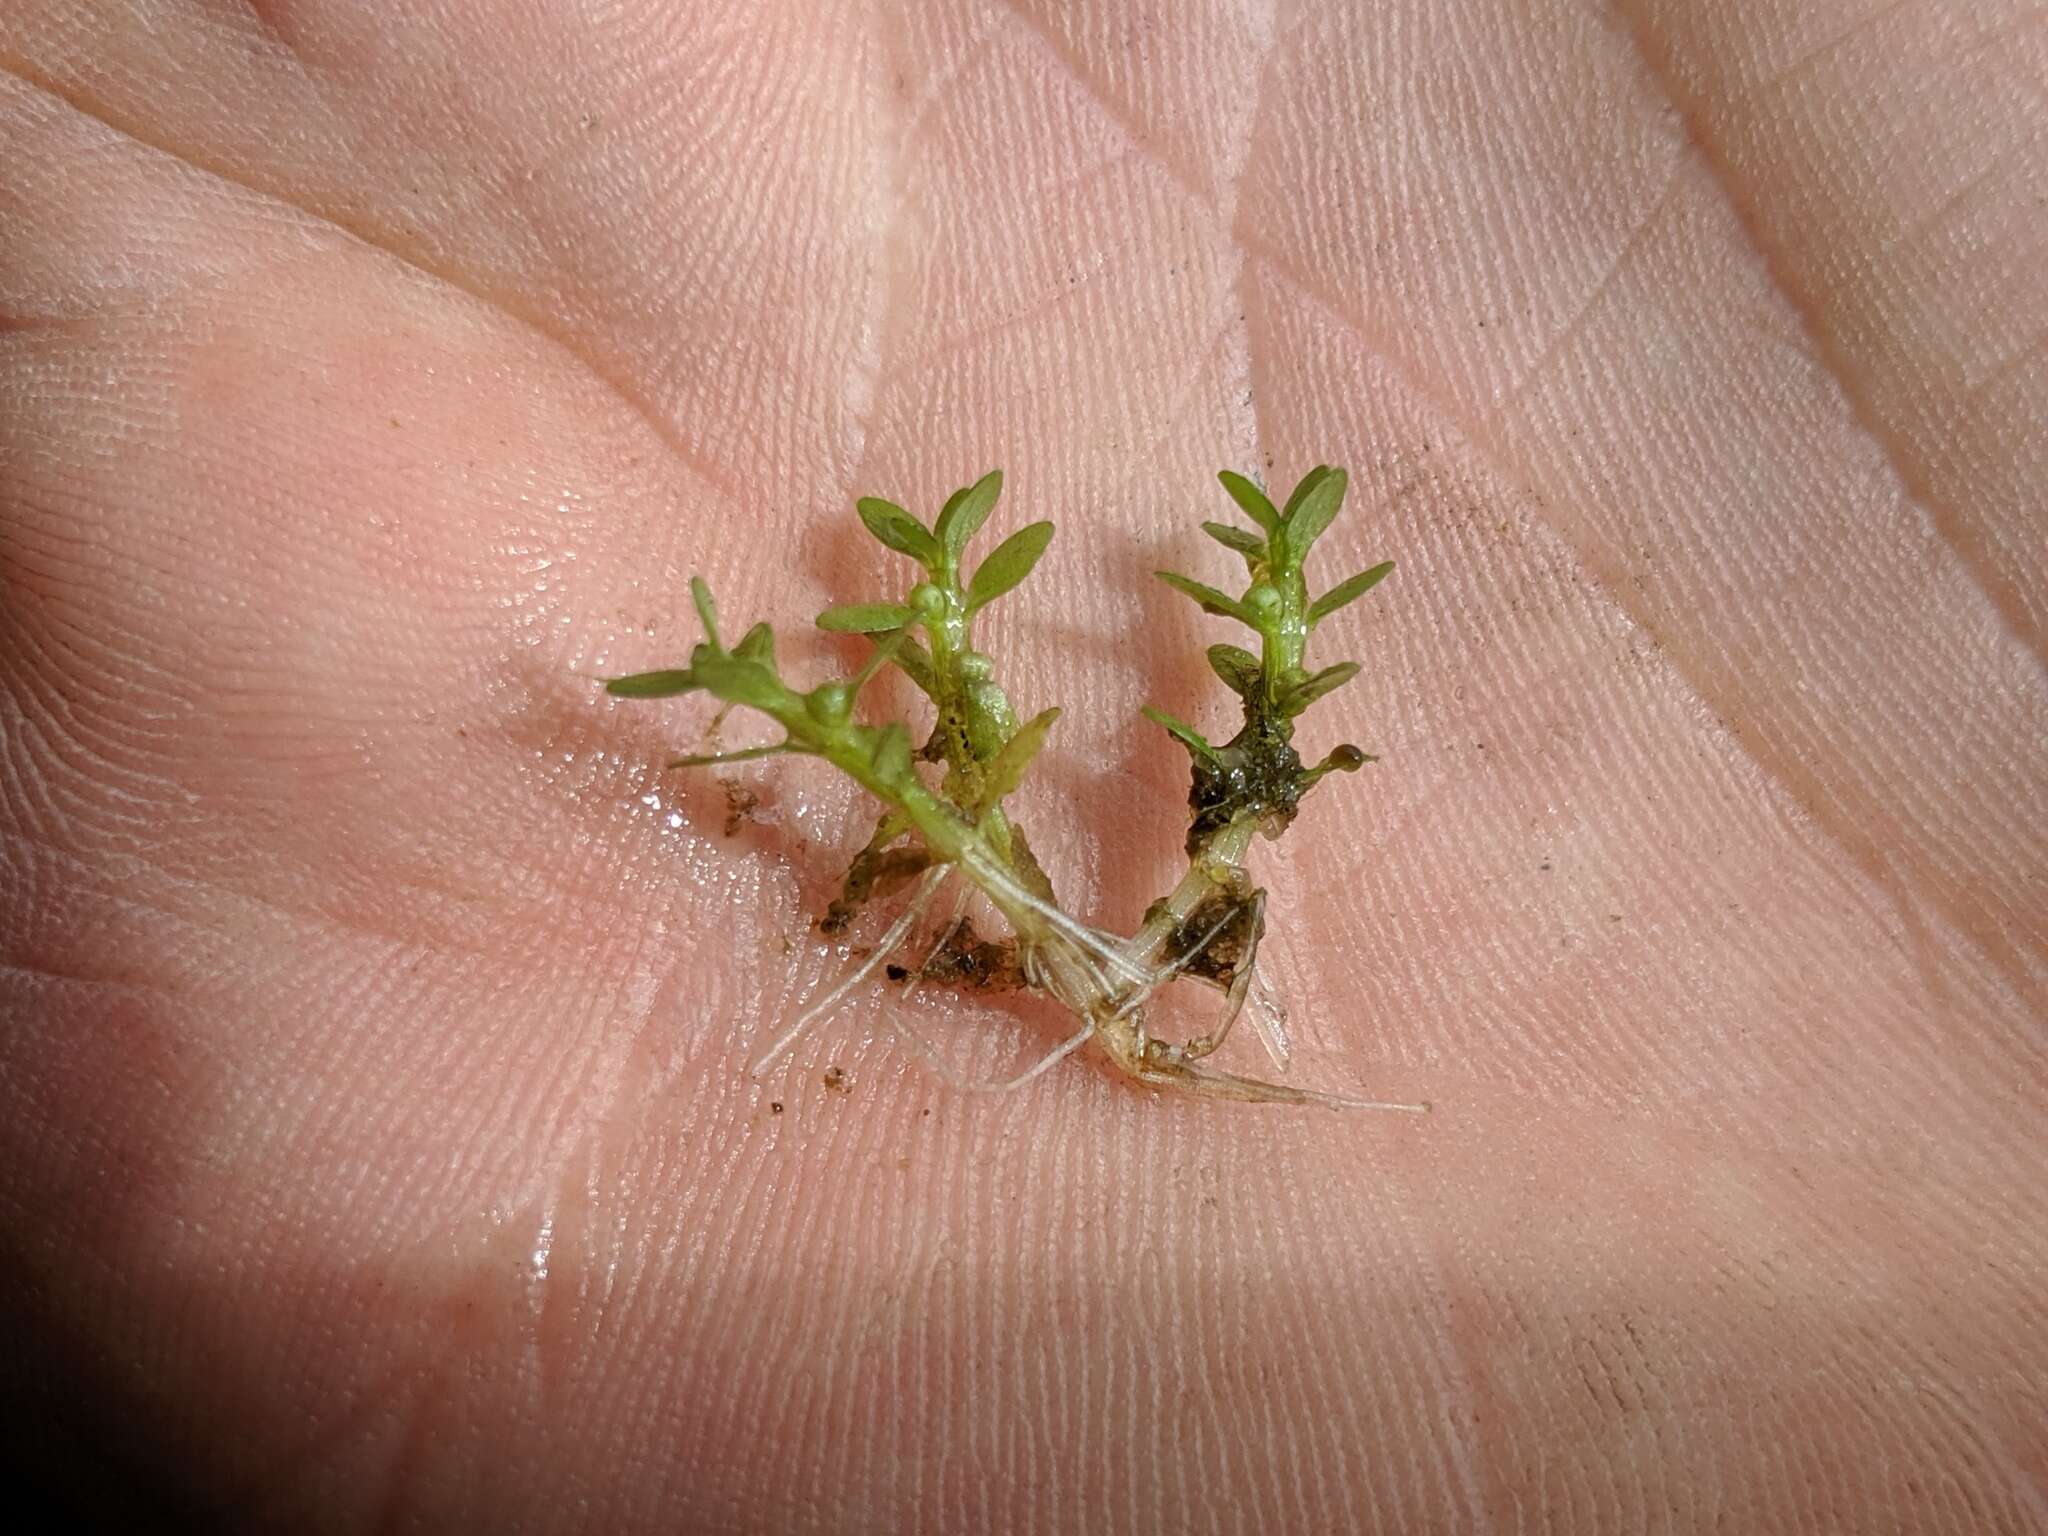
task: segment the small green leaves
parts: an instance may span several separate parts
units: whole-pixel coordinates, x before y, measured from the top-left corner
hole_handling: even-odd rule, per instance
[[[1150,705],[1142,706],[1141,712],[1144,716],[1165,729],[1183,743],[1193,755],[1213,760],[1218,758],[1217,750],[1194,728],[1165,711]]]
[[[698,646],[692,660],[692,670],[703,687],[727,703],[742,704],[771,713],[787,706],[791,694],[771,668],[757,660],[745,659],[707,644]]]
[[[1027,577],[1046,549],[1054,533],[1054,525],[1048,520],[1027,525],[1003,541],[976,569],[967,592],[966,611],[970,614],[1014,588]]]
[[[917,559],[929,569],[936,570],[942,561],[941,548],[929,531],[903,508],[881,498],[865,497],[856,502],[858,514],[866,527],[883,545]]]
[[[1242,698],[1249,699],[1262,682],[1262,671],[1259,659],[1240,647],[1227,644],[1216,644],[1208,647],[1207,657],[1212,668],[1225,684]]]
[[[1388,575],[1393,569],[1393,561],[1385,561],[1347,579],[1315,599],[1308,609],[1308,621],[1311,627],[1364,594]]]
[[[715,647],[720,645],[718,631],[716,607],[707,584],[699,577],[693,575],[690,580],[690,589],[693,601],[707,640]]]
[[[1282,518],[1264,492],[1245,477],[1232,471],[1225,470],[1219,473],[1218,479],[1225,489],[1252,520],[1270,536],[1280,529]]]
[[[902,724],[893,722],[871,733],[874,742],[871,760],[877,776],[885,782],[896,783],[915,778],[912,766],[912,749],[908,731]]]
[[[1264,491],[1245,477],[1226,470],[1218,476],[1223,487],[1268,536],[1262,541],[1242,529],[1209,521],[1201,525],[1209,536],[1246,558],[1252,584],[1236,599],[1189,578],[1161,571],[1161,578],[1196,601],[1207,612],[1237,619],[1260,634],[1260,656],[1235,646],[1210,646],[1207,657],[1212,670],[1244,701],[1245,729],[1231,746],[1273,730],[1283,744],[1291,739],[1293,718],[1358,674],[1357,663],[1340,663],[1312,673],[1305,669],[1303,655],[1308,635],[1320,621],[1367,593],[1391,572],[1391,561],[1354,574],[1311,602],[1302,575],[1303,557],[1336,517],[1349,480],[1344,470],[1320,464],[1301,478],[1279,511]],[[1334,757],[1316,772],[1357,766]]]
[[[671,697],[696,690],[704,686],[691,670],[684,669],[664,669],[644,672],[605,680],[606,693],[618,697],[644,699]]]
[[[934,666],[930,655],[923,646],[906,634],[896,647],[891,657],[897,666],[908,675],[916,686],[928,696],[933,695],[937,686]]]
[[[937,540],[951,564],[957,569],[962,552],[993,510],[1001,491],[1002,475],[1001,470],[993,470],[972,485],[956,491],[943,508],[934,526]]]
[[[1326,465],[1318,465],[1305,475],[1291,494],[1282,514],[1283,521],[1294,517],[1305,500],[1327,477],[1336,472]]]
[[[915,616],[909,608],[899,604],[877,603],[838,604],[819,614],[816,621],[818,627],[829,632],[850,633],[875,633],[902,628],[912,622]]]
[[[1356,675],[1360,669],[1359,664],[1354,662],[1343,662],[1323,669],[1284,690],[1275,702],[1282,713],[1289,716],[1298,715],[1316,700],[1335,690]]]
[[[1320,467],[1307,476],[1290,499],[1285,525],[1285,539],[1289,557],[1296,568],[1314,541],[1327,527],[1341,506],[1348,481],[1345,471]]]
[[[1251,561],[1262,561],[1279,571],[1298,572],[1307,550],[1325,529],[1341,505],[1347,482],[1345,471],[1317,465],[1297,484],[1284,509],[1276,510],[1266,493],[1245,477],[1229,470],[1219,473],[1219,481],[1236,502],[1268,536],[1265,543],[1252,547],[1241,530],[1222,531],[1227,525],[1203,523],[1204,530]]]
[[[1258,622],[1250,609],[1216,589],[1177,573],[1156,570],[1155,575],[1170,586],[1192,599],[1206,612],[1219,616],[1234,618],[1254,628],[1259,628]]]
[[[769,624],[763,620],[751,627],[733,649],[732,654],[739,659],[758,663],[763,665],[773,672],[776,666],[773,632]]]
[[[901,629],[886,635],[874,645],[870,655],[850,681],[850,689],[857,694],[885,664],[894,659],[903,645],[909,642],[908,637]]]
[[[1254,569],[1269,557],[1266,543],[1255,535],[1237,526],[1211,521],[1201,523],[1202,530],[1218,542],[1242,555]]]
[[[1056,707],[1047,709],[1023,724],[1004,744],[987,765],[979,804],[972,809],[982,813],[992,809],[1018,787],[1062,710]]]

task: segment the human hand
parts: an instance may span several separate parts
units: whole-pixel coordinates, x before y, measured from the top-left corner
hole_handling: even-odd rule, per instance
[[[1124,7],[616,8],[597,18],[474,4],[79,7],[29,2],[0,28],[0,492],[6,1318],[27,1355],[9,1390],[9,1436],[209,1527],[668,1530],[2043,1529],[2043,801],[2043,31],[2014,7],[1721,6],[1288,8],[1183,20]],[[1069,903],[1127,930],[1174,865],[1185,767],[1137,706],[1222,718],[1197,619],[1145,573],[1196,560],[1221,464],[1291,477],[1321,459],[1353,472],[1332,568],[1397,559],[1394,581],[1346,620],[1368,672],[1327,708],[1381,763],[1319,791],[1260,868],[1280,913],[1264,958],[1302,1039],[1302,1081],[1436,1102],[1425,1122],[1156,1098],[1078,1059],[1025,1092],[990,1100],[945,1090],[888,1044],[879,1000],[831,1020],[761,1084],[743,1064],[842,959],[806,928],[862,834],[866,808],[806,764],[771,763],[732,838],[719,785],[658,771],[702,717],[605,703],[586,679],[685,655],[693,569],[737,616],[783,619],[878,589],[847,504],[872,491],[920,509],[993,464],[1010,477],[996,531],[1052,515],[1061,537],[995,633],[1021,708],[1066,705],[1031,825]],[[957,1059],[990,1072],[1043,1043],[1027,1017],[961,1004]],[[819,637],[791,670],[854,653]]]

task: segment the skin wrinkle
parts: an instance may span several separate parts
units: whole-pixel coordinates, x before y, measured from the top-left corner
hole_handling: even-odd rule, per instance
[[[1505,414],[1518,401],[1529,384],[1543,377],[1552,363],[1577,336],[1588,319],[1609,295],[1619,278],[1673,204],[1683,181],[1683,153],[1674,156],[1673,169],[1647,211],[1629,230],[1604,273],[1564,322],[1547,340],[1518,380],[1504,390],[1493,415]]]
[[[877,393],[932,369],[952,354],[963,353],[1027,330],[1034,324],[1062,313],[1077,294],[1103,281],[1104,272],[1091,272],[1074,284],[1049,292],[1041,299],[959,332],[920,346],[913,357],[899,358],[877,372],[875,386]],[[1118,169],[1138,151],[1128,145],[1082,172],[1083,181]],[[1066,184],[1064,190],[1078,190],[1081,182]]]
[[[1746,107],[1758,96],[1782,90],[1829,59],[1851,42],[1873,31],[1901,12],[1926,5],[1927,0],[1888,0],[1883,4],[1863,13],[1841,27],[1832,30],[1801,53],[1730,100],[1728,105]],[[1616,9],[1625,25],[1636,27],[1641,23],[1622,0],[1617,0]],[[1668,77],[1659,76],[1659,88],[1676,111],[1681,107],[1672,92]],[[1646,59],[1644,63],[1656,73],[1655,67]]]
[[[1603,560],[1583,538],[1587,531],[1571,527],[1551,509],[1555,501],[1511,474],[1480,424],[1465,425],[1453,406],[1416,381],[1390,351],[1375,344],[1372,331],[1308,276],[1291,268],[1277,253],[1261,250],[1258,254],[1305,299],[1350,332],[1458,437],[1501,484],[1512,489],[1575,550],[1598,591],[1638,630],[1648,638],[1707,711],[1718,720],[1738,717],[1730,700],[1718,696],[1667,641],[1659,638],[1628,594],[1618,559]],[[1723,732],[1724,744],[1748,757],[1813,822],[1876,889],[1886,890],[1889,862],[1877,854],[1873,843],[1833,808],[1820,783],[1736,732]],[[1948,930],[1962,941],[1986,952],[2019,996],[2038,996],[2041,989],[2023,965],[2023,956],[2008,943],[1987,935],[1969,922],[1959,894],[1938,887],[1934,900]]]
[[[2012,382],[2012,376],[2048,358],[2048,328],[2026,338],[2011,354],[1995,363],[1987,372],[1969,380],[1964,399],[1972,404],[1995,386],[2001,386]]]
[[[1934,494],[1927,465],[1879,410],[1858,367],[1827,320],[1825,305],[1802,279],[1785,252],[1794,234],[1770,224],[1756,194],[1745,189],[1701,101],[1685,89],[1674,65],[1672,45],[1660,34],[1640,0],[1613,0],[1626,24],[1650,84],[1678,115],[1774,291],[1797,317],[1817,360],[1847,403],[1851,419],[1879,450],[1910,504],[1920,513],[1997,615],[2011,639],[2026,651],[2040,675],[2048,680],[2048,638],[2035,622],[2014,580],[2000,572],[1984,533],[1960,507],[1944,505]],[[1859,33],[1852,28],[1808,56],[1807,66]],[[1895,3],[1870,20],[1879,20],[1904,7]]]
[[[0,57],[0,74],[7,75],[110,131],[195,172],[299,214],[397,262],[434,283],[461,294],[541,340],[566,357],[630,409],[680,465],[685,466],[726,505],[736,507],[742,502],[737,491],[712,465],[684,442],[675,425],[662,417],[647,400],[604,367],[587,351],[503,294],[492,294],[455,272],[438,268],[420,253],[408,253],[387,233],[356,225],[339,214],[291,199],[276,189],[242,179],[172,144],[155,142],[132,125],[39,77],[28,65],[13,59]]]
[[[1238,210],[1243,179],[1255,153],[1266,112],[1273,63],[1278,54],[1282,24],[1277,0],[1263,11],[1256,29],[1260,50],[1248,76],[1252,82],[1251,100],[1234,153],[1229,158],[1216,207],[1217,222],[1226,233],[1231,265],[1225,308],[1237,310],[1241,347],[1226,381],[1232,389],[1241,377],[1246,400],[1236,427],[1242,438],[1241,462],[1260,470],[1263,466],[1263,441],[1259,382],[1254,372],[1255,346],[1245,293],[1245,276],[1249,259],[1239,237]]]
[[[874,216],[873,263],[876,275],[868,280],[873,299],[865,329],[862,365],[849,373],[848,423],[852,439],[845,484],[840,487],[843,501],[864,493],[867,448],[872,422],[891,379],[891,347],[900,329],[899,314],[908,297],[905,287],[908,265],[900,245],[906,198],[903,167],[910,126],[902,112],[888,109],[897,94],[894,81],[900,66],[892,62],[870,86]],[[885,47],[889,32],[880,24],[881,0],[876,0],[873,35],[877,49]]]
[[[1030,9],[1027,0],[992,0],[996,7],[1008,14],[1089,97],[1139,154],[1159,168],[1199,211],[1215,217],[1218,203],[1195,170],[1167,152],[1123,103],[1111,95],[1064,42],[1055,35],[1045,20]]]
[[[1838,867],[1833,861],[1824,861],[1815,866],[1859,905],[1870,911],[1881,905],[1907,903],[1901,913],[1909,934],[1917,931],[1912,926],[1916,921],[1909,897],[1902,891],[1895,878],[1888,879],[1883,886],[1875,888],[1859,882],[1852,871]],[[1922,937],[1909,951],[1924,971],[1940,968],[1931,958],[1932,942],[1925,934],[1924,923],[1917,928]],[[1927,1069],[1933,1074],[1932,1081],[1942,1084],[1945,1091],[1956,1086],[1947,1069],[1947,1063],[1937,1049],[1931,1049]],[[1387,840],[1398,844],[1406,824],[1415,818],[1412,810],[1388,825]],[[1940,1000],[1949,996],[1949,989],[1937,977],[1929,981],[1931,999]],[[2013,1047],[2024,1051],[2030,1049],[2032,1041],[2016,1035],[2012,1040]],[[1938,1047],[1941,1026],[1928,1032],[1929,1047]],[[1639,797],[1633,790],[1627,800],[1633,804]],[[1368,903],[1368,909],[1378,903]]]

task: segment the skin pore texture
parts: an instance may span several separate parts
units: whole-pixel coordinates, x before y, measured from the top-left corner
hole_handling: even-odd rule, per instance
[[[78,1500],[211,1530],[2008,1532],[2048,1530],[2047,582],[2048,28],[2021,3],[1451,4],[552,6],[9,2],[0,24],[0,1293],[11,1350],[3,1438]],[[995,539],[1040,516],[1061,527],[1029,590],[985,625],[1019,716],[1065,709],[1016,810],[1066,906],[1127,934],[1180,867],[1187,756],[1136,712],[1147,701],[1224,735],[1234,707],[1201,658],[1227,631],[1148,574],[1235,575],[1195,523],[1228,516],[1219,464],[1286,486],[1318,461],[1351,470],[1328,569],[1400,564],[1341,631],[1365,673],[1305,721],[1305,756],[1351,740],[1383,760],[1317,790],[1286,840],[1250,855],[1272,899],[1261,968],[1290,1013],[1293,1082],[1436,1105],[1427,1119],[1213,1103],[1136,1089],[1084,1051],[1012,1095],[956,1093],[889,1039],[895,1005],[966,1075],[1004,1076],[1058,1041],[1058,1017],[1026,1000],[864,989],[756,1082],[745,1066],[855,955],[812,931],[873,811],[817,762],[664,774],[664,757],[708,750],[708,711],[608,702],[591,681],[687,653],[693,570],[745,621],[874,596],[901,576],[848,512],[870,492],[920,509],[1000,464]],[[854,664],[862,645],[788,626],[784,664],[808,680]],[[1184,984],[1158,1005],[1194,1034],[1215,995]],[[1242,1030],[1217,1061],[1265,1068]]]

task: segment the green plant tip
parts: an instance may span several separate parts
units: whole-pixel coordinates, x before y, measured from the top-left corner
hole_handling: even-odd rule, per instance
[[[646,699],[670,697],[690,692],[702,686],[688,669],[664,669],[604,680],[607,693],[617,697]]]

